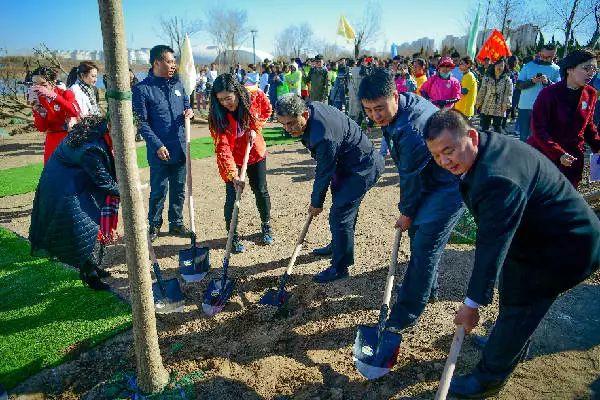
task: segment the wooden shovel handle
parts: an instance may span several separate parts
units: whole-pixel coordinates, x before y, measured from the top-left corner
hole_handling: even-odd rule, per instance
[[[450,349],[440,381],[439,387],[434,400],[445,400],[448,393],[449,387],[460,351],[465,334],[464,326],[458,325],[456,328]]]
[[[390,300],[394,282],[395,274],[397,266],[399,249],[401,241],[402,236],[402,232],[400,228],[396,229],[396,230],[390,265],[388,272],[384,294],[383,304],[389,307]]]
[[[308,214],[306,220],[299,237],[296,243],[294,250],[287,267],[286,271],[286,275],[290,275],[296,260],[300,252],[308,230],[313,218],[312,214]]]
[[[191,127],[189,118],[184,118],[185,122],[186,148],[186,172],[187,188],[188,206],[188,210],[190,222],[190,228],[193,234],[196,235],[194,212],[194,203],[192,193],[193,184],[192,183],[191,160]]]

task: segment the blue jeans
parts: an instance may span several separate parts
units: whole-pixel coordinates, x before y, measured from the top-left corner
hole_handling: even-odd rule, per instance
[[[500,289],[500,305],[499,314],[494,327],[482,352],[482,357],[475,369],[474,373],[481,382],[496,384],[503,382],[508,378],[517,365],[527,355],[533,333],[557,297],[534,299],[528,304],[511,305],[503,303],[502,289]]]
[[[529,137],[531,133],[530,128],[531,120],[531,116],[532,110],[528,109],[519,109],[517,122],[520,136],[520,140],[525,142]]]
[[[387,156],[389,148],[387,141],[384,137],[382,137],[381,142],[381,146],[379,152],[380,155],[385,158]]]
[[[169,191],[169,204],[168,217],[170,226],[183,225],[183,209],[185,198],[186,166],[185,162],[174,164],[168,164],[150,165],[150,188],[151,188],[149,201],[148,218],[150,227],[160,228],[163,222],[162,218],[162,214],[167,194]]]
[[[407,327],[414,325],[426,306],[432,292],[437,289],[437,269],[439,261],[453,229],[463,213],[464,208],[461,204],[441,218],[420,224],[412,224],[409,230],[411,257],[403,281],[397,287],[397,296],[396,301],[391,310],[388,324],[401,330]]]

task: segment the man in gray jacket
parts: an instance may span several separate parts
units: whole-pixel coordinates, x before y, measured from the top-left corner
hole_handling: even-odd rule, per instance
[[[327,104],[330,82],[329,82],[327,69],[323,65],[323,56],[319,54],[315,58],[314,64],[309,73],[307,78],[310,85],[310,100],[322,102]]]

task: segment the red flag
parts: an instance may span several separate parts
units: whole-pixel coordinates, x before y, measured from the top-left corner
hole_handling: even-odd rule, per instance
[[[480,50],[476,57],[479,62],[483,63],[485,58],[489,57],[493,63],[501,57],[507,57],[512,55],[504,37],[500,31],[494,29],[488,39]]]

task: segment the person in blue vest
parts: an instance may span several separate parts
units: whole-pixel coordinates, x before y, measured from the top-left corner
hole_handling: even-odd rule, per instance
[[[436,112],[429,120],[425,128],[426,143],[436,163],[460,178],[460,191],[465,203],[477,222],[474,262],[464,302],[457,311],[453,321],[468,333],[479,324],[479,309],[492,303],[496,281],[500,275],[499,294],[499,313],[493,329],[482,351],[481,359],[473,371],[465,375],[452,377],[449,393],[456,397],[478,399],[496,395],[501,390],[520,361],[526,356],[533,333],[558,296],[586,279],[600,267],[600,221],[588,204],[556,166],[545,156],[527,144],[502,135],[479,132],[459,113],[453,110]]]
[[[316,162],[315,178],[308,212],[314,216],[321,214],[328,189],[331,188],[332,198],[329,220],[332,240],[323,252],[332,254],[331,266],[315,276],[314,280],[319,283],[324,283],[347,277],[349,268],[354,262],[354,232],[360,204],[366,193],[377,181],[384,168],[383,158],[378,154],[372,143],[353,120],[334,107],[315,101],[306,103],[297,94],[287,94],[278,99],[275,108],[278,120],[287,132],[296,137],[301,137],[302,142]]]
[[[184,118],[193,118],[193,112],[180,80],[176,74],[176,62],[173,49],[164,45],[157,45],[150,50],[150,62],[152,66],[147,77],[141,82],[133,87],[133,108],[138,124],[138,131],[145,140],[147,148],[147,157],[150,168],[150,194],[148,214],[150,241],[156,240],[162,224],[162,213],[167,194],[169,191],[169,234],[186,237],[192,233],[183,223],[183,208],[185,197],[186,163],[186,141],[184,129]]]
[[[423,134],[424,127],[430,117],[437,112],[438,108],[426,99],[411,93],[398,93],[392,76],[384,69],[376,69],[373,73],[365,77],[360,85],[358,95],[369,118],[382,128],[385,142],[389,143],[390,153],[397,167],[399,178],[401,197],[398,207],[400,214],[394,226],[409,233],[410,241],[410,260],[403,280],[397,290],[397,299],[393,306],[386,326],[390,331],[399,332],[415,324],[422,313],[428,301],[434,301],[437,297],[437,268],[444,249],[456,224],[465,209],[458,188],[459,179],[436,164],[427,148]]]

